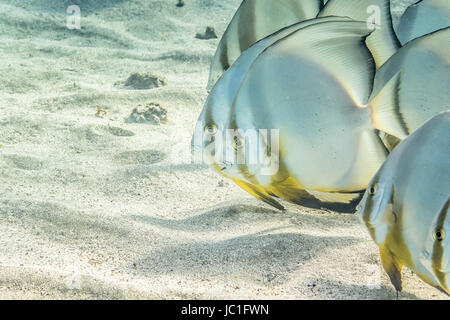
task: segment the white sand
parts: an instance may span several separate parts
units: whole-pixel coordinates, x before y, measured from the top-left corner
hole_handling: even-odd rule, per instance
[[[221,178],[208,168],[190,164],[190,137],[205,98],[209,63],[219,40],[198,40],[193,37],[208,25],[214,25],[220,37],[241,0],[185,0],[187,6],[177,9],[175,0],[89,1],[90,5],[82,5],[81,31],[66,29],[65,24],[67,0],[28,0],[24,1],[0,0],[0,299],[34,299],[187,298],[374,299],[392,299],[397,295],[380,267],[377,248],[355,216],[312,210],[284,203],[289,210],[281,213],[254,199],[232,183],[226,181],[220,186]],[[136,105],[147,102],[159,102],[168,108],[170,122],[165,125],[127,124],[124,120]],[[141,91],[126,90],[114,85],[136,72],[151,72],[167,78],[169,86]],[[405,269],[404,276],[405,289],[399,298],[446,298]],[[94,116],[99,106],[108,112],[104,118]],[[377,284],[378,274],[381,280],[379,289],[370,285]]]

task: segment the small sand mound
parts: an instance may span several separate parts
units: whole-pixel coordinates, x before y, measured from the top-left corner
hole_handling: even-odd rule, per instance
[[[158,103],[151,102],[143,106],[139,106],[133,109],[132,113],[126,120],[127,123],[148,123],[158,125],[162,123],[167,123],[167,107],[163,106]]]
[[[134,151],[123,152],[115,156],[114,159],[117,163],[124,165],[138,165],[136,164],[145,165],[155,164],[165,160],[166,156],[163,152],[156,150],[138,150]]]
[[[218,38],[217,34],[216,33],[215,28],[211,26],[209,26],[205,29],[207,30],[203,33],[197,33],[195,37],[198,39],[206,40],[210,39],[214,39]]]
[[[14,155],[8,155],[10,156],[6,156],[6,157],[13,166],[20,169],[25,170],[41,170],[44,166],[44,162],[36,158],[28,156]]]
[[[151,73],[142,74],[138,73],[132,73],[126,81],[124,85],[125,89],[130,89],[143,90],[156,88],[168,85],[167,84],[167,80]]]

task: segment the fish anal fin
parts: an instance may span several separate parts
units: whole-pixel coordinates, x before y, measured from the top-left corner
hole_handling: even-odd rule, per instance
[[[233,178],[233,181],[240,187],[256,198],[274,207],[279,210],[284,211],[285,209],[280,203],[273,199],[269,193],[263,188],[259,186],[251,184],[248,183],[236,178]]]
[[[338,203],[348,204],[355,200],[356,199],[360,198],[362,192],[347,193],[331,192],[325,192],[319,191],[307,190],[308,192],[309,193],[317,199],[323,202],[327,202]]]
[[[269,192],[279,197],[291,202],[295,202],[298,198],[303,196],[307,194],[304,189],[304,187],[297,183],[297,181],[292,177],[288,177],[280,181],[276,181],[273,179],[267,187]]]
[[[388,151],[391,152],[392,152],[401,141],[400,139],[396,137],[381,131],[378,131],[378,135],[380,139],[383,143]]]
[[[292,203],[306,207],[316,209],[324,209],[331,210],[343,213],[352,213],[355,211],[356,205],[360,200],[363,194],[363,191],[359,192],[345,193],[327,192],[323,192],[307,190],[294,178],[291,176],[281,181],[274,181],[268,186],[266,188],[270,194],[272,194]]]

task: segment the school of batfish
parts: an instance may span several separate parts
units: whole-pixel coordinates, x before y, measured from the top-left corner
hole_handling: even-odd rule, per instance
[[[342,212],[356,212],[379,248],[382,264],[396,290],[402,291],[401,269],[405,266],[412,270],[425,282],[450,295],[450,0],[421,0],[409,7],[394,27],[392,20],[389,0],[243,0],[221,39],[211,65],[207,89],[209,93],[197,123],[192,141],[193,155],[208,164],[221,175],[232,180],[251,195],[281,210],[283,206],[278,199],[313,208],[327,208]]]

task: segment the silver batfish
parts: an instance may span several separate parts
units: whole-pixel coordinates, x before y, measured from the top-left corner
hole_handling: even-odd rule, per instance
[[[259,41],[244,52],[228,71],[227,71],[215,85],[208,97],[205,103],[197,122],[192,140],[192,150],[196,161],[201,161],[208,162],[220,174],[224,175],[216,157],[215,146],[220,139],[216,139],[219,134],[224,133],[231,114],[233,101],[240,87],[243,80],[254,61],[264,50],[273,44],[298,30],[313,24],[331,21],[352,21],[351,19],[342,17],[324,17],[301,22],[285,28]],[[258,198],[280,208],[282,207],[277,203],[261,188],[255,185],[245,182],[241,179],[234,178],[235,182],[243,188]],[[255,194],[255,190],[258,190],[258,194]]]
[[[226,136],[223,143],[228,154],[234,154],[235,158],[218,164],[223,173],[261,187],[271,194],[292,202],[307,205],[318,201],[332,203],[350,203],[358,197],[358,191],[363,190],[386,158],[387,152],[371,124],[370,111],[365,105],[370,94],[375,72],[375,63],[364,41],[371,32],[365,22],[347,21],[328,21],[303,28],[276,42],[259,55],[249,70],[234,101],[232,113],[226,127],[233,136]],[[251,161],[259,157],[260,150],[269,150],[268,137],[253,139],[252,132],[279,130],[278,153],[276,157],[269,157],[268,161]],[[263,169],[267,166],[277,168],[275,173]],[[240,163],[239,158],[246,160]]]
[[[410,268],[425,282],[449,294],[450,282],[450,164],[450,110],[437,115],[418,129],[397,146],[371,181],[358,209],[360,218],[367,228],[371,236],[379,247],[382,263],[394,286],[398,291],[402,290],[401,270],[403,266]]]

